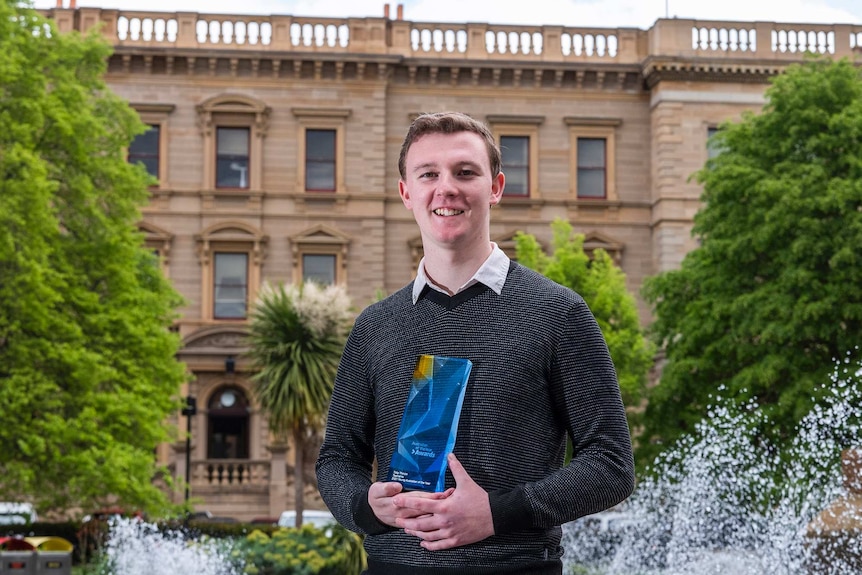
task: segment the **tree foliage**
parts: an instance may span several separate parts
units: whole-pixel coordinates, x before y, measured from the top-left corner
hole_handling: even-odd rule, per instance
[[[14,0],[0,0],[0,297],[0,405],[3,411],[0,432],[0,498],[33,500],[42,513],[74,507],[86,510],[110,501],[154,512],[165,509],[168,500],[152,481],[157,471],[153,453],[156,446],[172,437],[165,418],[176,409],[179,386],[185,380],[185,368],[175,360],[179,339],[168,330],[181,299],[162,275],[136,227],[140,207],[148,200],[147,177],[142,168],[126,163],[123,150],[144,127],[132,109],[107,89],[102,79],[110,48],[96,36],[60,35],[50,23]]]
[[[335,285],[323,288],[312,281],[301,285],[263,285],[251,315],[248,355],[257,371],[251,379],[258,402],[268,417],[270,429],[277,438],[285,439],[288,431],[292,434],[295,457],[295,504],[297,527],[301,525],[304,502],[304,447],[309,434],[322,429],[332,393],[335,376],[350,325],[351,311],[350,301],[343,287]]]
[[[655,309],[654,335],[667,354],[660,384],[650,392],[645,429],[651,441],[641,444],[645,453],[652,455],[704,417],[714,395],[719,394],[744,402],[754,399],[765,408],[774,427],[764,431],[781,440],[811,408],[834,365],[833,360],[852,353],[862,334],[862,74],[851,62],[811,59],[776,77],[767,91],[767,103],[759,114],[748,113],[738,122],[725,124],[714,138],[721,153],[695,175],[704,187],[702,208],[695,217],[693,231],[702,244],[686,256],[680,268],[648,279],[643,293]]]
[[[602,249],[595,250],[592,260],[583,249],[584,235],[574,233],[572,226],[567,221],[559,220],[552,223],[552,253],[547,255],[533,235],[521,233],[516,234],[516,251],[518,262],[541,273],[550,279],[575,291],[583,297],[594,315],[607,342],[617,373],[625,405],[630,408],[639,408],[647,382],[647,376],[653,361],[652,347],[640,327],[636,301],[625,285],[625,275],[614,263],[610,256]],[[629,409],[630,422],[634,429],[637,410]]]

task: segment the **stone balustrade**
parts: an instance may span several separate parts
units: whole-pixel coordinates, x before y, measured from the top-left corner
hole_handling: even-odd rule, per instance
[[[260,52],[279,51],[397,56],[428,59],[505,60],[511,62],[584,62],[626,64],[641,62],[648,57],[730,59],[737,60],[797,60],[805,51],[839,57],[862,53],[862,25],[786,24],[767,22],[704,21],[684,19],[659,19],[650,30],[627,28],[582,28],[563,26],[524,26],[477,23],[427,23],[377,17],[357,18],[323,18],[282,15],[229,15],[176,12],[121,11],[96,8],[56,9],[40,11],[54,21],[61,32],[75,30],[86,31],[98,25],[116,47],[135,47],[248,50]]]
[[[197,486],[221,486],[225,487],[254,486],[269,486],[271,461],[267,460],[223,459],[210,459],[212,460],[192,461],[191,488]]]
[[[862,37],[862,26],[843,25],[787,24],[760,22],[747,24],[730,22],[693,22],[691,29],[693,51],[703,54],[724,54],[740,56],[779,58],[786,56],[796,59],[800,54],[807,52],[825,55],[848,55],[854,51],[858,51]]]

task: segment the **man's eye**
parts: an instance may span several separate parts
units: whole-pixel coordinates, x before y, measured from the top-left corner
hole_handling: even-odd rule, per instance
[[[469,176],[475,175],[474,171],[470,169],[462,169],[459,173],[460,175]]]
[[[432,172],[427,172],[420,174],[419,178],[428,178],[436,176],[436,173]]]

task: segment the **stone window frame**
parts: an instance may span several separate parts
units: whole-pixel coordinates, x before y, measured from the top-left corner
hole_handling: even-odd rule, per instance
[[[346,165],[346,124],[352,113],[352,109],[342,108],[305,108],[295,107],[290,110],[297,121],[298,130],[297,135],[297,173],[295,189],[301,193],[325,197],[348,193],[345,181]],[[306,190],[306,134],[307,130],[335,130],[335,190]]]
[[[147,221],[139,221],[138,228],[144,236],[144,244],[147,249],[157,251],[158,253],[160,267],[165,278],[169,278],[171,247],[173,239],[173,234],[167,230]]]
[[[248,320],[248,312],[244,318],[214,318],[214,253],[244,253],[248,255],[247,302],[247,311],[255,300],[262,281],[262,268],[268,237],[255,227],[240,221],[226,221],[213,224],[195,236],[198,257],[201,267],[201,320],[205,322],[223,323],[244,322]]]
[[[539,156],[538,145],[539,127],[545,121],[545,116],[509,115],[487,115],[486,120],[494,135],[496,143],[500,148],[500,141],[503,136],[521,137],[525,136],[529,138],[528,159],[528,195],[506,195],[504,189],[504,200],[519,200],[537,199],[541,197],[539,186]],[[505,175],[505,165],[503,171]]]
[[[203,140],[202,189],[221,192],[239,191],[245,193],[262,190],[263,185],[263,142],[269,127],[270,107],[260,100],[248,96],[236,94],[220,94],[208,99],[196,106],[199,126]],[[216,188],[216,129],[223,128],[248,128],[250,137],[249,146],[249,159],[248,188]]]
[[[337,182],[338,164],[337,151],[339,143],[339,136],[337,130],[330,128],[322,129],[309,127],[304,130],[305,139],[303,143],[305,147],[303,153],[305,158],[304,167],[304,191],[311,193],[333,193],[337,191]],[[330,169],[332,178],[331,187],[310,187],[308,179],[309,177],[309,166],[313,161],[316,163],[324,163],[310,157],[308,144],[309,136],[311,132],[325,133],[333,135],[332,140],[333,148],[331,161],[325,162]]]
[[[347,272],[348,254],[351,238],[338,230],[324,225],[317,225],[303,231],[289,238],[290,245],[293,258],[293,283],[298,284],[303,282],[304,275],[303,268],[303,255],[335,255],[335,285],[347,286]]]
[[[616,131],[622,123],[622,119],[614,118],[574,117],[565,117],[564,122],[568,126],[570,147],[570,196],[577,201],[586,203],[605,202],[619,202],[616,178]],[[587,139],[604,139],[606,144],[605,151],[605,197],[579,197],[577,188],[578,164],[578,138]]]
[[[248,252],[231,249],[215,249],[213,253],[213,319],[218,321],[240,319],[248,319],[250,303],[249,292],[249,278],[250,256]],[[220,272],[220,260],[226,264],[228,263],[227,257],[238,257],[242,264],[242,273],[237,275],[226,275]],[[242,314],[228,312],[230,304],[242,301]],[[238,297],[242,292],[242,300]],[[240,267],[234,268],[238,271]],[[237,293],[232,292],[239,289]],[[218,312],[221,306],[222,311]]]
[[[170,187],[168,176],[169,175],[168,138],[168,125],[169,117],[176,107],[174,104],[143,103],[131,103],[130,105],[138,114],[141,121],[145,124],[159,127],[159,135],[158,158],[159,165],[158,176],[158,182],[150,187],[153,189],[165,189]]]
[[[625,246],[624,243],[608,235],[598,231],[595,230],[584,233],[584,242],[583,247],[585,252],[591,260],[596,256],[594,254],[597,249],[602,249],[607,252],[616,266],[621,268],[623,254]]]

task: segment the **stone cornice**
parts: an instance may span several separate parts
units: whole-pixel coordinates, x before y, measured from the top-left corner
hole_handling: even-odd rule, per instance
[[[109,62],[108,74],[140,74],[157,76],[244,77],[260,79],[350,82],[390,82],[396,85],[437,86],[446,88],[456,86],[479,86],[524,89],[549,88],[628,92],[638,92],[643,89],[642,72],[639,66],[601,63],[562,63],[554,65],[540,62],[530,62],[451,60],[431,60],[375,55],[362,56],[357,54],[327,55],[288,53],[242,52],[202,50],[198,51],[122,47],[116,49]]]
[[[771,77],[781,72],[790,63],[783,61],[720,60],[705,58],[686,59],[672,58],[649,58],[643,65],[642,72],[647,88],[651,88],[663,81],[725,82],[740,83],[765,83]]]
[[[323,81],[368,81],[421,86],[476,86],[520,89],[555,88],[612,92],[641,92],[664,80],[760,83],[811,53],[837,58],[862,55],[862,25],[715,21],[660,19],[648,30],[625,28],[581,28],[562,25],[525,26],[478,23],[428,23],[386,18],[331,18],[282,15],[232,15],[179,12],[125,11],[95,8],[55,9],[39,11],[55,21],[59,32],[87,32],[98,27],[115,49],[109,73],[266,78]]]

